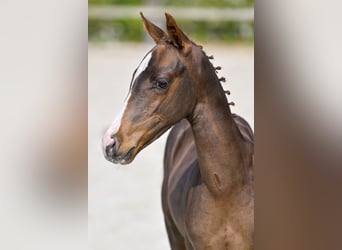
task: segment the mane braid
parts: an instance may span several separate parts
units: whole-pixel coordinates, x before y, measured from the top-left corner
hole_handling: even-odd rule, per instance
[[[202,50],[203,54],[208,57],[209,61],[210,60],[215,58],[214,57],[213,55],[209,56],[206,55],[205,51],[203,50],[203,46],[198,45]],[[212,64],[213,67],[217,75],[219,73],[217,72],[223,68],[220,66],[216,66],[216,67]],[[219,82],[226,82],[226,78],[225,77],[222,77],[218,78]],[[228,97],[231,93],[230,90],[224,90],[224,92]],[[235,106],[235,103],[232,101],[227,104],[230,106]]]

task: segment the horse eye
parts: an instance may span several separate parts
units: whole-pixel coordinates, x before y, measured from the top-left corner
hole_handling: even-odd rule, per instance
[[[161,89],[166,89],[168,86],[168,82],[164,80],[157,80],[155,83],[156,88]]]

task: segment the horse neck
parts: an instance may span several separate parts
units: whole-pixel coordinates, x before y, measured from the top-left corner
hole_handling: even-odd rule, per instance
[[[202,79],[199,86],[203,87],[199,92],[197,102],[193,112],[189,119],[193,132],[197,151],[200,170],[202,179],[204,183],[211,192],[217,195],[227,196],[227,193],[233,192],[243,187],[248,182],[248,167],[244,158],[247,153],[245,143],[231,115],[230,108],[221,85],[215,73],[214,68],[208,72],[202,74],[199,79]],[[211,63],[204,68],[211,69]]]

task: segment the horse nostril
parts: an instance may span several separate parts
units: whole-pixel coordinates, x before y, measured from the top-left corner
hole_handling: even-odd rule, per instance
[[[114,157],[115,153],[116,150],[118,145],[118,141],[116,137],[112,137],[112,141],[107,145],[105,150],[108,157]]]

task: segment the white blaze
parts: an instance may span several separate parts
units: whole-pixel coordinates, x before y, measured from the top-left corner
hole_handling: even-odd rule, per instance
[[[131,90],[135,81],[139,76],[142,72],[144,72],[147,67],[152,56],[152,52],[149,52],[144,58],[136,70],[132,81],[128,96],[126,98],[119,112],[114,119],[114,120],[111,125],[107,130],[103,138],[103,141],[104,147],[112,143],[113,139],[112,140],[111,135],[113,135],[117,133],[121,125],[121,122],[129,100],[131,95]]]
[[[131,92],[132,91],[130,91],[125,101],[120,109],[119,113],[118,113],[114,119],[110,128],[111,132],[111,134],[116,134],[118,131],[120,127],[122,118],[128,103],[129,97],[130,99]]]
[[[133,85],[135,81],[139,76],[147,67],[152,56],[152,52],[150,51],[144,58],[138,67],[134,75],[134,77],[132,81],[132,83]]]

